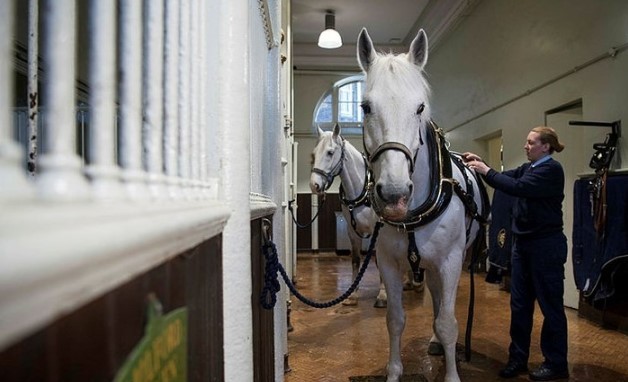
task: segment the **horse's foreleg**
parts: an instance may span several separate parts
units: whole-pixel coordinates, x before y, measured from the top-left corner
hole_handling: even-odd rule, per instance
[[[445,382],[460,382],[456,366],[456,344],[458,336],[458,324],[455,315],[455,302],[460,272],[460,265],[456,264],[449,264],[449,266],[439,270],[442,283],[441,297],[440,306],[438,310],[438,315],[435,319],[434,324],[434,328],[436,335],[440,340],[444,350],[446,371],[445,376]]]
[[[389,360],[387,366],[387,382],[398,382],[403,372],[403,368],[400,355],[401,349],[401,336],[405,326],[405,315],[402,303],[402,295],[403,291],[402,274],[394,260],[387,258],[384,260],[380,257],[379,265],[381,274],[383,278],[388,297],[387,302],[387,326],[389,337]]]
[[[430,271],[425,271],[425,281],[427,284],[431,294],[432,305],[433,309],[433,323],[439,315],[440,304],[442,297],[441,291],[442,287],[437,273]],[[444,355],[444,350],[441,341],[437,336],[433,328],[433,333],[429,342],[428,351],[427,351],[429,355]]]
[[[374,304],[374,307],[379,308],[383,308],[387,307],[387,295],[385,286],[382,278],[380,274],[380,276],[379,291],[376,300]]]
[[[379,280],[380,280],[379,287],[379,291],[377,296],[374,305],[375,308],[385,308],[387,305],[387,295],[386,290],[381,272],[378,273],[380,273]],[[374,260],[379,272],[379,266],[377,260],[377,256],[376,257],[375,255]]]
[[[352,265],[352,280],[355,280],[359,272],[361,261],[361,255],[362,239],[356,235],[350,232],[351,249]],[[343,301],[343,305],[357,305],[358,301],[358,291],[359,287],[356,287],[355,291],[345,300]]]

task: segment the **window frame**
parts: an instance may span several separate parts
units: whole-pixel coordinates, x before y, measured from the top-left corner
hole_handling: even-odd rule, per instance
[[[346,103],[346,101],[341,102],[339,89],[350,84],[361,82],[364,87],[364,74],[359,74],[344,78],[334,83],[332,87],[323,93],[319,99],[313,112],[312,121],[312,129],[314,133],[319,126],[324,131],[331,131],[337,122],[342,128],[343,135],[362,135],[363,131],[363,121],[339,121],[341,103]],[[317,116],[321,107],[331,95],[331,111],[332,117],[330,122],[317,122]],[[363,101],[360,99],[356,102],[358,105]]]

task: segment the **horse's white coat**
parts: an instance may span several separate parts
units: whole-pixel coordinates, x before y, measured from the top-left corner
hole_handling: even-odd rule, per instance
[[[347,199],[353,200],[359,197],[362,193],[365,185],[366,167],[362,154],[349,142],[344,140],[345,159],[339,175]],[[338,166],[341,159],[343,140],[340,134],[340,127],[336,126],[333,132],[325,132],[318,128],[319,139],[312,153],[313,167],[328,173]],[[352,227],[348,229],[351,245],[353,280],[357,275],[360,267],[362,242],[361,236],[369,235],[373,232],[375,224],[378,218],[371,208],[364,205],[354,207],[353,214],[356,224],[355,231]],[[328,180],[320,174],[312,172],[310,180],[310,187],[312,191],[322,197],[325,189],[329,187]],[[375,305],[379,307],[385,306],[387,300],[383,282],[380,282],[380,288]],[[346,221],[351,225],[351,214],[346,205],[342,203],[342,212]],[[357,289],[344,303],[348,305],[357,305]]]
[[[410,161],[401,151],[389,150],[382,153],[371,165],[375,187],[373,198],[377,203],[376,212],[388,220],[403,220],[407,212],[421,205],[429,194],[430,182],[429,152],[426,145],[421,145],[421,135],[424,140],[427,123],[430,119],[429,88],[423,74],[423,68],[427,59],[427,38],[423,30],[419,31],[407,54],[393,55],[376,53],[367,31],[363,29],[358,40],[358,59],[365,74],[366,87],[364,97],[366,107],[364,132],[365,148],[371,153],[380,145],[387,142],[398,142],[406,146],[415,155],[414,172],[410,174]],[[444,346],[446,367],[445,382],[456,382],[460,380],[456,368],[455,346],[458,335],[458,327],[454,312],[456,295],[465,251],[467,247],[466,230],[469,218],[460,199],[455,194],[445,211],[432,222],[415,230],[415,241],[421,257],[421,266],[426,268],[426,281],[432,295],[434,314],[432,341],[439,342]],[[390,345],[387,369],[389,382],[398,381],[403,372],[400,354],[400,342],[405,323],[405,315],[402,304],[402,275],[409,266],[407,258],[408,240],[407,233],[386,224],[381,230],[377,246],[378,263],[388,295],[387,323]],[[463,177],[456,166],[452,165],[454,178],[464,185]],[[475,202],[480,206],[480,191],[474,183]],[[471,240],[477,235],[478,224],[474,223],[471,232]]]

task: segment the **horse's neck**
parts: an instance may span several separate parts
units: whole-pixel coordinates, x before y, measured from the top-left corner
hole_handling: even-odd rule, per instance
[[[364,187],[365,179],[366,166],[361,153],[352,145],[349,142],[345,141],[345,162],[343,168],[340,174],[342,185],[344,189],[346,197],[349,199],[356,199],[362,192]]]

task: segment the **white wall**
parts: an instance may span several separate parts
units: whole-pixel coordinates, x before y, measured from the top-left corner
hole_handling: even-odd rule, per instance
[[[628,99],[627,52],[621,52],[613,59],[602,60],[526,96],[526,92],[605,53],[610,49],[628,43],[628,2],[620,0],[596,1],[585,0],[533,1],[507,1],[485,0],[480,3],[473,12],[430,58],[426,69],[433,89],[433,116],[445,130],[456,129],[447,134],[453,146],[463,148],[470,141],[502,129],[504,135],[506,167],[511,167],[525,160],[521,146],[526,133],[531,127],[544,123],[544,111],[581,98],[583,102],[583,119],[602,121],[627,120],[628,114],[625,104]],[[525,96],[509,104],[468,123],[463,123],[521,94]],[[628,147],[622,147],[621,157],[628,157]],[[606,133],[584,132],[597,137]],[[566,152],[562,160],[571,160]],[[583,157],[581,152],[573,159]]]

